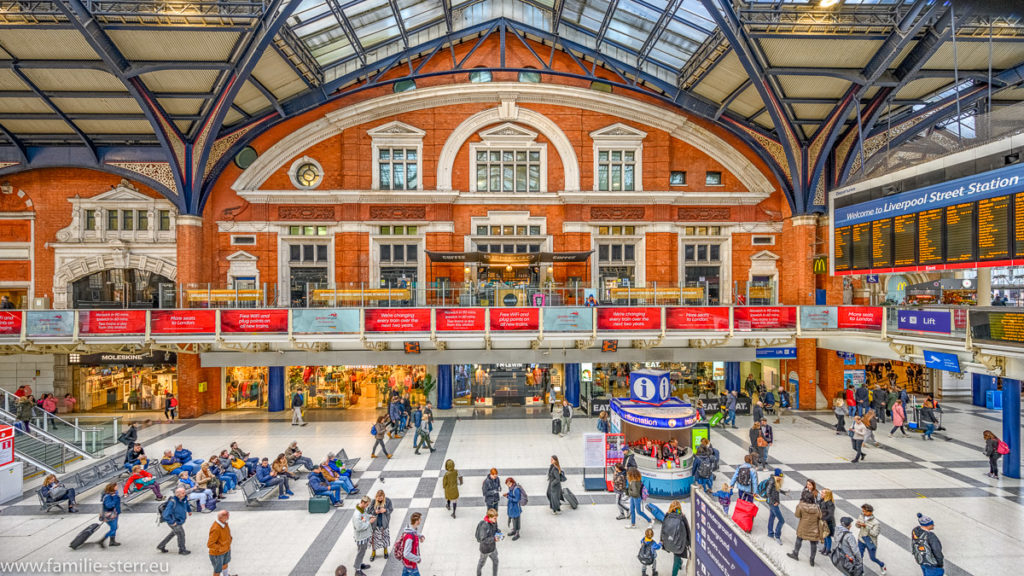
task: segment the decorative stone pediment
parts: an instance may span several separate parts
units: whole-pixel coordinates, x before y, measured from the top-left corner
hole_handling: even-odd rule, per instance
[[[596,141],[610,140],[615,141],[625,141],[635,143],[644,139],[647,135],[647,133],[636,129],[623,123],[615,123],[590,133],[591,138]]]
[[[480,138],[490,144],[524,144],[534,142],[539,134],[514,123],[507,122],[479,133]]]
[[[253,262],[258,261],[258,257],[244,251],[237,251],[227,257],[227,260],[233,262]]]
[[[413,136],[419,138],[425,136],[426,132],[415,127],[399,121],[393,121],[367,131],[367,134],[373,137],[384,136],[382,137]]]
[[[83,199],[83,203],[88,203],[90,204],[136,202],[152,203],[154,199],[146,195],[139,192],[131,183],[126,180],[122,180],[120,184],[111,190],[88,199]]]
[[[750,258],[752,262],[773,262],[778,260],[781,258],[779,256],[767,250],[763,250],[751,256]]]

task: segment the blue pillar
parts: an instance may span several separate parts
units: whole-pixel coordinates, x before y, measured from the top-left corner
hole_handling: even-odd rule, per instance
[[[1020,479],[1021,451],[1021,381],[1003,378],[1003,440],[1010,446],[1010,453],[1003,457],[1003,474],[1008,477]]]
[[[452,369],[452,365],[437,365],[437,405],[438,409],[447,410],[452,408],[453,404],[453,392]]]
[[[740,362],[725,362],[725,386],[727,391],[735,391],[740,392],[741,384],[741,379]]]
[[[281,366],[272,366],[268,368],[268,408],[269,412],[277,412],[285,410],[285,369]]]
[[[581,366],[577,363],[567,363],[564,365],[565,371],[565,385],[564,398],[574,407],[579,407],[580,403],[581,375]]]

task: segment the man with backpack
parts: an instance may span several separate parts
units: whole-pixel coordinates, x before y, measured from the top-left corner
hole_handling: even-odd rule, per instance
[[[931,518],[918,512],[917,517],[919,525],[912,530],[912,551],[915,560],[922,570],[924,576],[944,576],[944,558],[941,543],[934,531],[934,524]]]
[[[403,565],[402,576],[421,576],[417,566],[421,562],[420,545],[424,538],[419,532],[422,519],[422,513],[416,512],[410,516],[410,524],[403,531],[397,544],[394,548],[394,555]]]
[[[481,576],[483,567],[489,557],[492,562],[492,575],[497,576],[498,570],[498,556],[495,543],[503,537],[496,524],[497,518],[497,511],[493,508],[489,508],[483,520],[478,523],[475,534],[476,539],[479,544],[480,556],[477,567],[477,576]]]
[[[168,552],[166,546],[172,538],[176,537],[180,555],[187,555],[191,552],[185,548],[185,534],[183,526],[191,512],[185,489],[178,486],[173,496],[159,506],[158,510],[162,522],[166,522],[171,531],[160,542],[156,548],[163,553]]]
[[[856,539],[851,530],[853,519],[849,517],[842,517],[836,532],[831,558],[833,565],[846,576],[861,576],[865,573],[861,555],[858,548]]]
[[[303,396],[299,390],[296,390],[293,394],[291,399],[292,405],[292,418],[291,425],[295,426],[297,425],[302,426],[306,426],[302,416],[302,409],[304,405],[304,400]]]

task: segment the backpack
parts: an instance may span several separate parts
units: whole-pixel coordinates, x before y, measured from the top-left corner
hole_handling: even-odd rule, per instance
[[[520,501],[519,503],[522,508],[528,504],[528,496],[522,486],[517,484],[516,486],[519,490],[520,494]]]
[[[651,542],[643,541],[637,557],[641,564],[648,565],[654,564],[656,557],[655,552],[653,549],[653,539]]]
[[[295,407],[301,407],[303,404],[302,398],[301,394],[297,393],[295,393],[292,397],[292,406]]]
[[[414,537],[413,534],[403,533],[402,537],[398,540],[397,544],[392,551],[392,556],[400,562],[404,564],[405,560],[404,555],[404,547],[407,540]],[[413,541],[413,552],[416,552],[416,541]]]
[[[877,428],[877,420],[876,418],[872,418],[869,423],[868,428],[873,431],[878,429]]]
[[[370,434],[373,436],[376,436],[378,432],[377,429],[376,424],[375,424],[371,426]]]
[[[918,565],[927,565],[934,566],[937,564],[937,560],[932,549],[927,537],[927,531],[922,529],[914,529],[912,536],[912,549],[914,558]]]
[[[165,511],[167,507],[170,502],[170,497],[159,504],[157,510],[158,514],[157,525],[161,524],[166,521],[163,516]]]
[[[997,445],[996,452],[1001,455],[1006,455],[1010,453],[1010,447],[1004,441],[1000,440]]]
[[[739,484],[745,486],[749,486],[752,480],[751,473],[751,468],[748,466],[741,466],[738,471],[737,480]]]
[[[482,520],[477,524],[475,535],[477,542],[482,543],[488,538],[489,532],[489,524],[486,520]]]
[[[713,472],[713,466],[710,458],[706,457],[699,458],[699,461],[697,471],[697,476],[703,479],[711,477]]]
[[[756,495],[762,498],[767,500],[768,496],[769,488],[769,483],[774,481],[774,479],[770,477],[759,482],[756,488]]]
[[[641,499],[645,501],[649,498],[649,493],[648,489],[646,485],[642,485],[641,495]]]

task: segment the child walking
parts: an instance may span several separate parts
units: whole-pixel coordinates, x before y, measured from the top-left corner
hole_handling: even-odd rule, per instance
[[[652,570],[652,576],[658,576],[656,564],[657,556],[657,551],[662,548],[661,544],[654,540],[654,533],[653,529],[649,528],[645,530],[645,534],[641,541],[641,546],[638,555],[638,559],[641,563],[643,576],[647,576],[647,570],[650,566]]]
[[[724,511],[728,516],[729,510],[734,492],[727,483],[723,483],[721,489],[713,494],[718,500]]]

